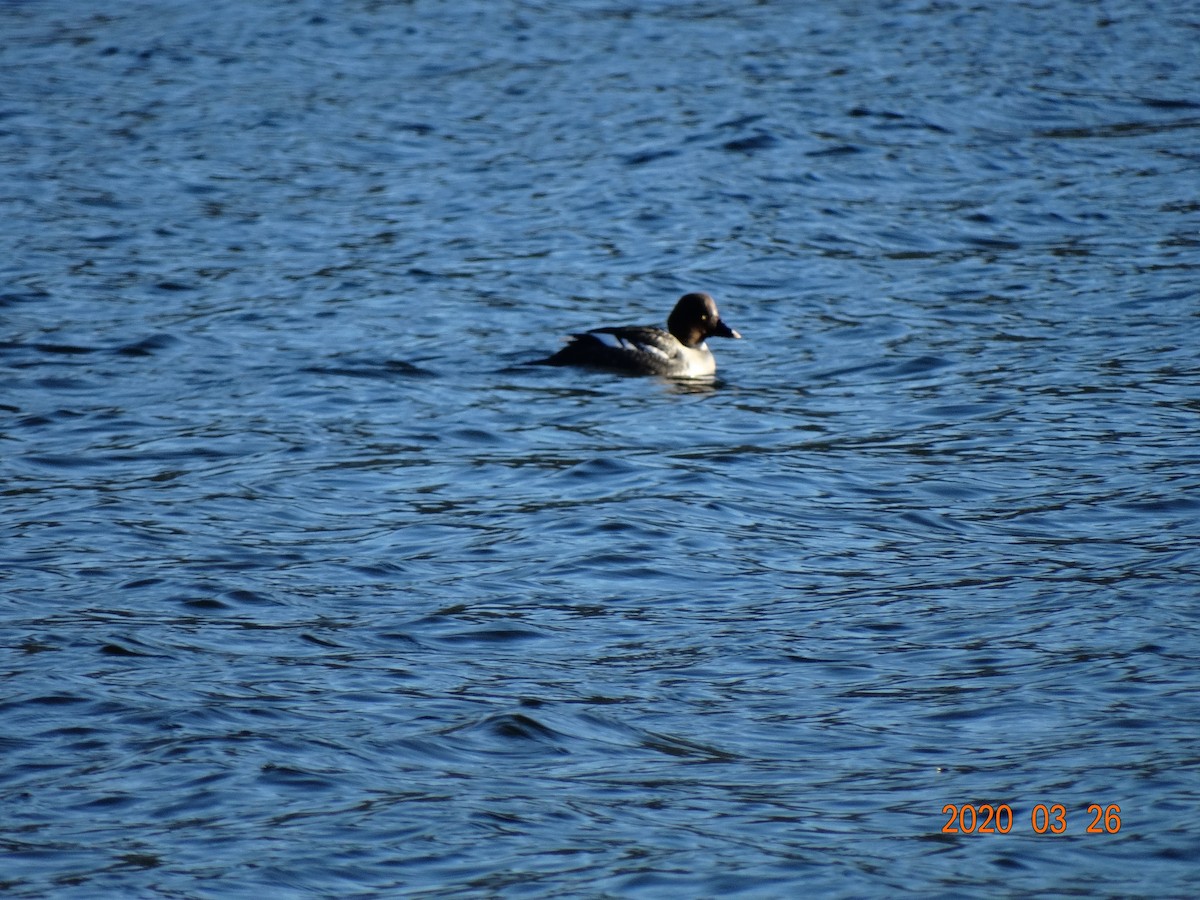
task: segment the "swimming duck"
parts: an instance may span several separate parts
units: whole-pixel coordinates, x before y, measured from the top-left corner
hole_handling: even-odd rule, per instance
[[[716,368],[715,359],[705,342],[708,337],[740,338],[740,334],[721,321],[714,299],[708,293],[694,292],[681,297],[668,318],[666,330],[655,326],[632,326],[604,327],[572,335],[564,348],[537,364],[561,366],[569,365],[599,368],[637,374],[677,377],[700,377],[712,375]]]

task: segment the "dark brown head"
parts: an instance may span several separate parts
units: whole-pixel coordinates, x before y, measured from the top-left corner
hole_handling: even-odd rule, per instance
[[[721,321],[714,299],[708,293],[696,292],[686,294],[679,300],[668,318],[668,330],[684,345],[691,348],[699,347],[708,337],[715,336],[734,338],[740,338],[740,334]]]

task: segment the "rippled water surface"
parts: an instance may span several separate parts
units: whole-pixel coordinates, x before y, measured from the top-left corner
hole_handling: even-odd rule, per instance
[[[622,0],[9,3],[0,4],[0,803],[3,893],[11,897],[598,896],[1197,895],[1200,818],[1200,12],[1192,2],[626,2]],[[525,366],[581,327],[661,320],[685,290],[709,290],[744,341],[714,341],[718,379],[694,384]],[[1011,806],[1008,834],[944,833],[947,804]]]

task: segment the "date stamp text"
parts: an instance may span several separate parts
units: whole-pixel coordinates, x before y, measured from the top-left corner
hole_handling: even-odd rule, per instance
[[[1011,805],[1003,804],[945,804],[941,812],[948,817],[940,831],[947,834],[1009,834],[1014,827],[1015,815]],[[1061,835],[1068,832],[1068,810],[1064,805],[1056,803],[1047,804],[1039,803],[1032,807],[1029,817],[1029,825],[1033,833],[1040,835]],[[1086,834],[1117,834],[1121,828],[1121,807],[1116,804],[1103,805],[1094,803],[1087,806],[1083,823]]]

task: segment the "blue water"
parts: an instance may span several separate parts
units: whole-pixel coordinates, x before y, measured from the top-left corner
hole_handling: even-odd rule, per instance
[[[1196,896],[1200,823],[1200,12],[1192,2],[837,3],[578,0],[433,2],[9,2],[0,9],[0,885],[9,897],[531,897]],[[713,341],[718,378],[696,384],[525,366],[583,327],[663,321],[676,297],[709,290],[744,341]],[[1011,806],[1008,834],[944,833],[946,804]],[[1065,834],[1036,833],[1036,806],[1061,804]]]

